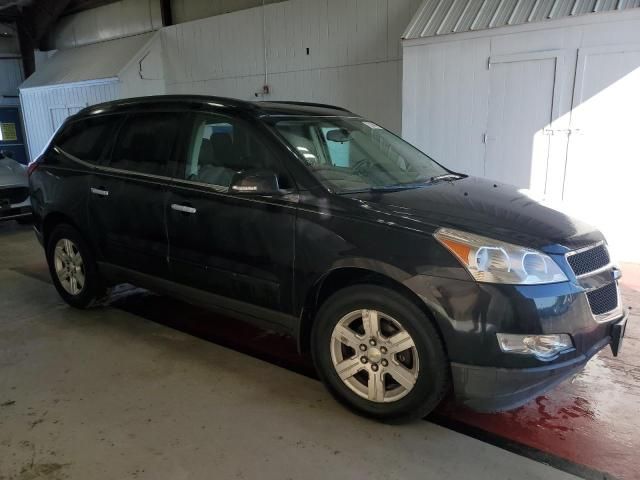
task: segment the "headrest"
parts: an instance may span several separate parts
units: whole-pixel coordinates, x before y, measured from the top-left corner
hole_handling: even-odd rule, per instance
[[[244,166],[240,164],[240,157],[230,134],[225,132],[215,132],[210,137],[211,144],[213,148],[214,158],[214,163],[219,166],[223,166],[235,170],[240,170],[244,168]]]
[[[214,164],[214,154],[213,147],[210,140],[206,139],[203,139],[200,149],[198,160],[198,165],[201,167],[206,165],[210,165]]]

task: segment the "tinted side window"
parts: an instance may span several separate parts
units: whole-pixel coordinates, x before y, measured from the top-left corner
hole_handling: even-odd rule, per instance
[[[281,188],[290,188],[291,183],[274,156],[258,137],[249,124],[236,118],[232,118],[221,115],[205,114],[195,116],[190,144],[187,155],[184,178],[190,180],[226,188],[230,186],[231,181],[236,172],[254,169],[269,169],[279,174]]]
[[[164,113],[136,114],[129,116],[120,129],[113,151],[110,164],[111,167],[131,171],[157,175],[166,175],[167,163],[172,154],[176,139],[179,126],[180,114],[164,112]]]
[[[106,152],[106,148],[109,144],[115,132],[118,123],[122,118],[117,115],[107,115],[105,116],[88,118],[70,123],[55,139],[54,145],[64,152],[85,161],[96,162],[103,158]]]

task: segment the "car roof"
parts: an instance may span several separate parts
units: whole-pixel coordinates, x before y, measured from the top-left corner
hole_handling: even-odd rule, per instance
[[[246,101],[224,97],[193,95],[160,95],[152,96],[122,99],[94,105],[86,108],[76,114],[76,118],[86,116],[105,113],[124,113],[128,111],[143,109],[151,111],[166,108],[176,108],[187,107],[200,109],[209,107],[241,110],[247,113],[258,117],[265,116],[355,116],[355,114],[344,108],[335,106],[316,103],[287,101]]]

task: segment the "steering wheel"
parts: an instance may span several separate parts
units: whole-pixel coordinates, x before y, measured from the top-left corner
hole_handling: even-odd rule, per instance
[[[362,174],[367,172],[371,168],[372,164],[371,160],[368,158],[364,158],[354,163],[353,167],[352,165],[352,170],[357,174]]]

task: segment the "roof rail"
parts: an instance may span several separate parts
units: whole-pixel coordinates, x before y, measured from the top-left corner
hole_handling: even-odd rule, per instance
[[[167,102],[193,101],[196,102],[209,103],[213,102],[225,107],[235,107],[251,109],[256,109],[255,103],[247,101],[231,98],[204,95],[184,94],[174,94],[172,95],[157,95],[137,97],[122,98],[88,106],[76,113],[83,114],[87,112],[102,108],[113,107],[124,107],[139,104],[143,104]]]
[[[309,102],[291,101],[270,101],[268,100],[264,102],[267,103],[291,105],[307,106],[312,107],[326,108],[343,111],[345,112],[354,113],[343,107],[327,104]],[[263,102],[257,102],[258,104]]]

